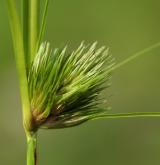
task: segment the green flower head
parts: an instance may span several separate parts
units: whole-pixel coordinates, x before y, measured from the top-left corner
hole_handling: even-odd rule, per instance
[[[96,50],[97,44],[95,41],[91,46],[87,46],[83,43],[74,51],[71,53],[67,53],[66,48],[62,49],[58,49],[52,50],[49,43],[42,43],[36,56],[29,71],[28,78],[31,107],[34,123],[37,128],[63,128],[78,125],[88,120],[106,115],[108,108],[103,109],[98,106],[104,101],[98,97],[99,93],[108,86],[105,82],[109,80],[110,76],[110,71],[114,64],[113,59],[108,50],[104,46]]]

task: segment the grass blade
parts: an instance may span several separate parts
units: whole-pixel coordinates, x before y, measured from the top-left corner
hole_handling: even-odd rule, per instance
[[[107,71],[110,72],[119,68],[126,64],[127,64],[138,57],[147,53],[159,47],[160,47],[160,42],[157,43],[149,47],[144,49],[145,50],[142,50],[134,54],[128,58],[121,62],[115,65],[114,64],[114,68],[113,66],[110,70]]]
[[[42,42],[42,39],[44,35],[46,27],[46,23],[48,8],[49,4],[49,0],[45,0],[44,11],[43,13],[41,26],[40,31],[38,43],[38,47],[39,47],[41,42]]]

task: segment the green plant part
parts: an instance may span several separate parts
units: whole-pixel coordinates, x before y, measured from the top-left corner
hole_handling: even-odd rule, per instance
[[[62,49],[56,49],[52,51],[50,47],[49,43],[43,43],[40,48],[36,56],[30,69],[28,79],[31,108],[36,129],[37,128],[60,128],[74,126],[82,123],[90,119],[95,118],[101,116],[105,116],[107,112],[107,108],[105,109],[99,108],[98,104],[103,101],[98,99],[99,93],[106,87],[103,85],[110,77],[110,73],[108,73],[108,70],[113,67],[114,62],[112,56],[108,53],[108,49],[104,47],[97,49],[96,48],[97,43],[95,43],[89,47],[89,48],[82,43],[76,50],[71,53],[67,53],[66,48]]]
[[[40,13],[40,0],[23,0],[22,10],[23,16],[22,26],[17,10],[15,0],[6,0],[7,4],[12,35],[15,54],[15,58],[19,77],[21,98],[22,102],[23,118],[24,127],[27,139],[27,165],[37,165],[37,133],[39,129],[55,129],[76,126],[90,120],[101,118],[117,118],[140,117],[160,117],[160,112],[141,112],[113,114],[108,113],[109,106],[105,108],[102,108],[103,100],[99,96],[102,90],[106,89],[109,85],[111,74],[111,72],[126,64],[136,58],[160,46],[160,42],[137,53],[118,64],[114,65],[114,60],[105,46],[97,48],[97,42],[87,46],[82,42],[78,48],[70,53],[67,51],[67,47],[60,49],[52,49],[49,43],[47,42],[42,43],[43,35],[45,31],[46,19],[49,0],[44,0],[44,6],[43,13]],[[39,18],[42,14],[42,19]]]

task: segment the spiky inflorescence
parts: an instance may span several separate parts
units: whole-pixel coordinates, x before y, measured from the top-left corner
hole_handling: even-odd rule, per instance
[[[110,71],[113,65],[113,59],[106,48],[102,47],[96,50],[97,43],[93,43],[89,48],[82,43],[77,50],[70,53],[66,53],[66,47],[63,49],[56,49],[52,51],[49,43],[43,43],[40,48],[35,58],[31,67],[28,75],[29,91],[31,104],[31,108],[33,116],[34,122],[37,128],[61,128],[73,126],[80,124],[90,119],[106,115],[108,108],[103,109],[98,107],[98,106],[102,100],[98,99],[98,94],[106,87],[103,85],[110,77]]]

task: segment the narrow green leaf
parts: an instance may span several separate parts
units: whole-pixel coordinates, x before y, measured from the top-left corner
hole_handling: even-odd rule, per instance
[[[39,48],[38,43],[39,31],[40,11],[40,0],[29,0],[30,2],[30,28],[29,33],[30,31],[29,35],[30,33],[29,37],[30,39],[29,43],[31,44],[29,46],[30,50],[29,48],[30,60],[30,64],[32,63],[37,52]]]
[[[44,35],[46,27],[47,13],[48,12],[49,0],[45,0],[44,10],[43,14],[42,19],[40,30],[38,42],[38,46],[39,48],[41,41],[42,43],[42,39]]]
[[[113,67],[108,70],[108,72],[115,70],[127,64],[140,56],[145,54],[159,47],[160,47],[160,42],[159,42],[155,44],[150,46],[149,47],[142,50],[132,55],[128,58],[121,62],[117,64]]]

